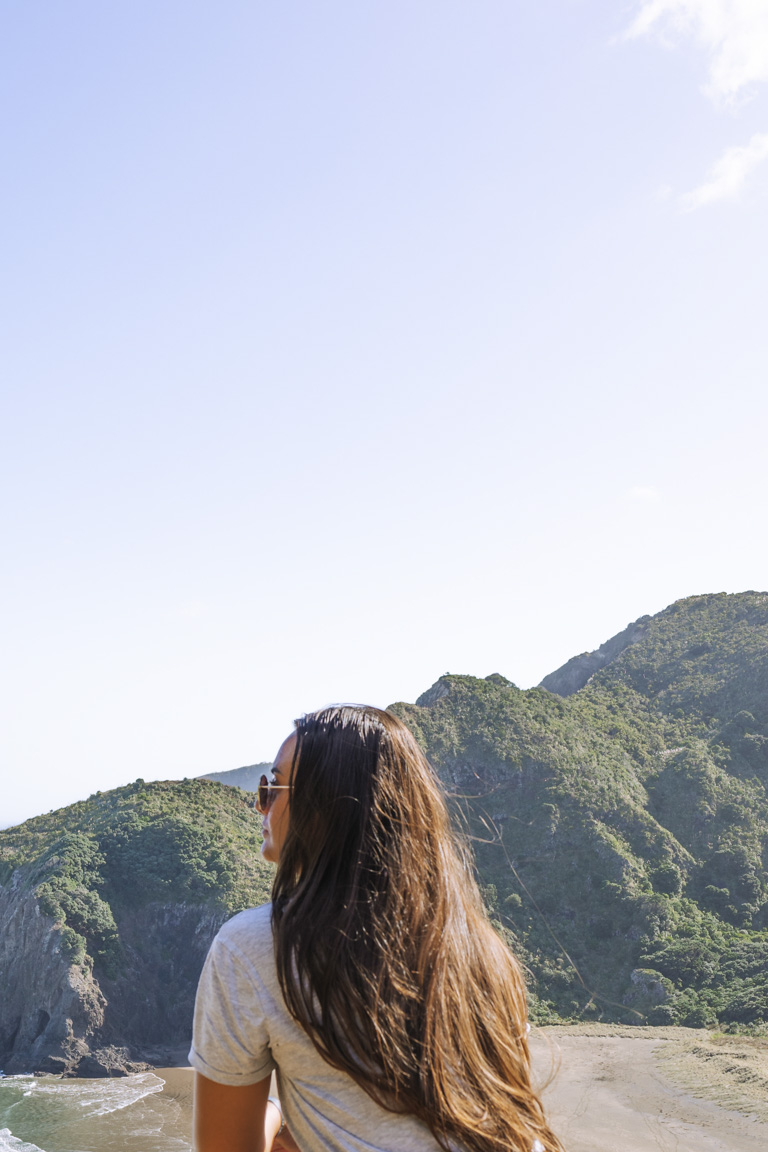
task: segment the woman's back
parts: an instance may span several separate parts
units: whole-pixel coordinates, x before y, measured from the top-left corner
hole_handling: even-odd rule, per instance
[[[216,941],[201,981],[195,1043],[199,1060],[208,1060],[199,1038],[209,1032],[226,1054],[226,1067],[196,1065],[204,1076],[265,1076],[276,1066],[293,1135],[303,1152],[330,1147],[382,1150],[454,1148],[475,1152],[561,1151],[531,1084],[524,981],[517,961],[492,928],[483,908],[467,848],[452,828],[442,788],[407,727],[391,713],[359,706],[339,706],[304,716],[279,751],[274,767],[275,786],[262,789],[263,854],[278,863],[268,932],[265,908],[237,917]],[[228,999],[234,981],[236,1000]]]
[[[440,1147],[426,1125],[411,1115],[398,1115],[382,1109],[348,1074],[328,1066],[305,1031],[286,1010],[275,967],[271,914],[271,904],[242,912],[224,925],[213,944],[200,982],[194,1046],[189,1059],[197,1070],[218,1082],[236,1085],[254,1082],[276,1070],[280,1098],[286,1122],[301,1149],[326,1149],[339,1152],[433,1152]]]

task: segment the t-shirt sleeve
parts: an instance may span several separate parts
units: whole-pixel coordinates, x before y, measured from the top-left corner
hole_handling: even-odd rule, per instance
[[[262,1080],[276,1068],[270,1049],[268,1023],[263,1007],[258,978],[247,958],[234,944],[218,936],[211,946],[200,979],[196,997],[192,1045],[189,1055],[190,1062],[195,1069],[215,1082],[232,1086],[248,1085]]]

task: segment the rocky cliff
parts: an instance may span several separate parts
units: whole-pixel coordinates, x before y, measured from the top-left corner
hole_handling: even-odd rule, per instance
[[[573,657],[558,669],[546,676],[538,686],[563,697],[571,696],[585,686],[595,673],[606,667],[629,647],[639,642],[646,634],[651,617],[646,615],[629,625],[623,630],[605,642],[596,650]]]
[[[133,925],[123,925],[127,963],[115,979],[96,975],[89,957],[73,962],[65,926],[42,912],[34,892],[26,889],[24,871],[20,869],[0,895],[0,921],[3,925],[0,958],[4,992],[0,1005],[0,1066],[7,1075],[34,1071],[89,1076],[116,1075],[144,1070],[151,1065],[172,1064],[185,1057],[190,1035],[191,1010],[197,981],[209,944],[227,914],[199,906],[157,905],[147,907]]]
[[[196,985],[208,947],[220,924],[238,909],[268,900],[272,872],[259,856],[259,824],[241,790],[201,781],[146,785],[142,781],[0,833],[0,1051],[0,1066],[6,1073],[51,1072],[84,1076],[118,1075],[184,1059],[188,1050]]]
[[[24,873],[16,870],[11,880],[0,892],[0,970],[2,977],[0,1004],[0,1065],[7,1074],[30,1071],[63,1072],[73,1070],[89,1057],[93,1038],[103,1024],[106,1000],[90,974],[71,962],[64,946],[62,931],[53,918],[42,913],[35,895],[24,882]]]

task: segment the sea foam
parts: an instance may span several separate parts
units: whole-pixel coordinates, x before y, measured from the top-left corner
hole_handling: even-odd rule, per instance
[[[141,1073],[123,1077],[85,1081],[47,1082],[31,1079],[22,1094],[26,1097],[60,1097],[68,1106],[82,1109],[81,1116],[101,1116],[129,1107],[148,1095],[163,1091],[164,1081],[152,1073]],[[4,1151],[0,1143],[0,1152]]]
[[[38,1146],[21,1140],[13,1136],[12,1132],[7,1127],[0,1130],[0,1152],[42,1152]]]

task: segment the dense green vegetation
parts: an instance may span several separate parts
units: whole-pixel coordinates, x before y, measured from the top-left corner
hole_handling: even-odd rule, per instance
[[[415,704],[392,706],[411,727],[445,782],[474,846],[481,885],[493,919],[518,950],[529,970],[533,1016],[540,1020],[599,1018],[619,1021],[757,1028],[768,1023],[768,594],[697,596],[674,604],[613,643],[610,660],[573,694],[564,698],[542,688],[521,691],[503,677],[445,676]],[[60,924],[71,961],[91,968],[110,997],[114,988],[118,1025],[129,1029],[134,1007],[119,1015],[120,989],[136,964],[179,992],[175,1000],[161,990],[153,1003],[166,1005],[157,1030],[187,1010],[201,959],[162,975],[174,946],[170,930],[149,930],[151,908],[209,908],[211,933],[225,916],[268,899],[272,872],[259,856],[260,826],[243,791],[203,780],[152,784],[138,782],[0,832],[0,885],[18,868],[16,883],[36,892],[41,909]]]
[[[260,822],[250,806],[251,797],[238,789],[202,780],[145,784],[141,780],[0,832],[0,883],[5,883],[17,868],[24,886],[35,890],[41,910],[63,926],[63,942],[73,963],[94,966],[95,975],[114,980],[125,966],[126,957],[120,928],[151,904],[180,904],[208,908],[219,919],[269,899],[272,869],[260,857]]]
[[[563,699],[541,688],[523,692],[502,678],[445,677],[415,704],[393,706],[415,732],[452,793],[474,843],[479,873],[495,918],[513,937],[531,972],[534,1014],[543,1019],[586,1017],[659,1023],[742,1025],[768,1022],[768,595],[700,596],[680,601],[650,620],[641,639],[621,652],[577,693]]]

